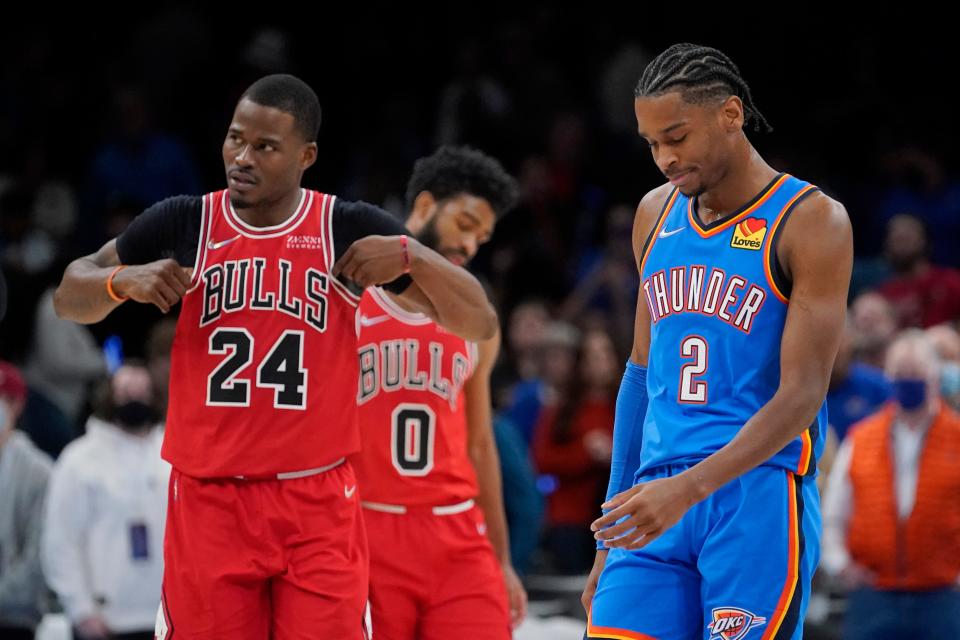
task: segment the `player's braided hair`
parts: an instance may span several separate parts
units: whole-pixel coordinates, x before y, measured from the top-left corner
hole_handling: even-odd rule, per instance
[[[406,192],[407,210],[412,210],[413,203],[419,193],[427,190],[437,201],[463,194],[475,196],[487,200],[498,219],[514,207],[518,199],[518,187],[515,179],[508,174],[496,159],[478,150],[467,147],[442,146],[431,155],[416,161]]]
[[[728,56],[714,48],[687,43],[679,43],[671,46],[656,57],[645,69],[635,89],[635,97],[659,96],[674,90],[680,90],[685,101],[695,104],[701,104],[735,95],[743,101],[745,123],[753,122],[755,131],[761,131],[761,126],[768,132],[774,130],[755,106],[748,84],[741,76],[738,68]]]
[[[316,141],[319,132],[321,117],[321,109],[318,97],[311,87],[297,77],[287,74],[272,74],[261,78],[252,84],[242,95],[241,100],[245,98],[262,106],[271,107],[292,115],[298,131],[308,143]]]

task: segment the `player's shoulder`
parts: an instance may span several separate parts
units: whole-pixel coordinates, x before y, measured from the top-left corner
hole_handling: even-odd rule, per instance
[[[813,224],[824,225],[823,231],[835,230],[841,227],[850,225],[848,213],[843,204],[829,195],[820,188],[809,183],[805,183],[798,195],[799,196],[791,214],[791,218],[803,219],[805,224]]]
[[[675,188],[671,183],[667,182],[647,192],[641,199],[636,210],[633,233],[635,244],[644,242],[656,224]]]

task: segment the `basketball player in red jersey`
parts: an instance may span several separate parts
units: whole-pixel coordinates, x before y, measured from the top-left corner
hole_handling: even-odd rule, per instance
[[[489,377],[499,349],[499,336],[478,343],[453,335],[390,291],[377,287],[366,289],[360,304],[359,327],[360,383],[358,398],[362,448],[354,459],[371,547],[371,606],[376,637],[386,640],[495,639],[511,637],[510,629],[525,616],[526,594],[510,563],[497,452],[492,434]],[[407,188],[408,228],[420,241],[459,266],[464,266],[491,237],[497,218],[512,207],[517,197],[516,183],[493,158],[473,149],[445,147],[417,162]]]
[[[274,75],[261,78],[244,93],[235,109],[222,150],[229,188],[202,197],[171,197],[146,209],[121,236],[69,266],[54,299],[59,315],[79,322],[96,323],[126,299],[153,304],[165,312],[182,300],[172,355],[168,420],[162,454],[172,465],[165,546],[165,573],[156,636],[161,639],[366,638],[368,551],[353,469],[344,459],[360,446],[356,418],[356,288],[382,283],[413,309],[441,322],[450,331],[471,340],[489,339],[496,332],[496,317],[477,280],[413,239],[388,213],[365,203],[351,203],[299,187],[303,172],[316,161],[320,108],[315,92],[294,76]]]

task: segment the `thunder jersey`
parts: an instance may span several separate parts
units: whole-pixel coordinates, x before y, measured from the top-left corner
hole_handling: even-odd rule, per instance
[[[302,189],[297,210],[283,223],[270,227],[252,227],[235,213],[225,190],[203,196],[202,226],[191,290],[184,296],[172,350],[168,418],[162,454],[176,469],[195,477],[251,476],[293,472],[325,466],[357,450],[360,442],[356,427],[355,384],[357,374],[355,320],[358,299],[329,273],[333,263],[332,213],[336,197]]]
[[[644,424],[639,473],[664,464],[694,462],[710,455],[731,441],[745,423],[772,398],[779,385],[781,341],[788,306],[789,286],[775,255],[778,236],[793,208],[818,188],[786,174],[780,174],[749,203],[726,218],[709,225],[702,224],[694,212],[697,202],[673,189],[646,244],[641,259],[641,295],[648,307],[651,319],[651,336],[647,375],[649,403]],[[823,446],[827,417],[825,401],[812,425],[766,463],[801,474],[813,474]]]
[[[357,321],[359,340],[359,387],[356,391],[362,446],[360,454],[352,460],[363,500],[394,505],[415,506],[438,506],[452,504],[473,498],[478,494],[476,475],[468,454],[466,409],[463,387],[476,368],[478,352],[475,344],[446,331],[427,316],[402,310],[381,288],[368,288],[361,299]]]

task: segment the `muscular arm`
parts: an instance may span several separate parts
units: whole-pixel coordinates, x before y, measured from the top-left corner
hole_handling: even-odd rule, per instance
[[[852,267],[852,231],[846,211],[842,205],[819,192],[803,201],[788,221],[783,231],[779,254],[793,284],[781,345],[781,369],[780,384],[772,399],[755,414],[726,446],[687,471],[694,484],[696,500],[703,499],[731,480],[764,463],[810,426],[824,400],[844,324],[847,296]]]
[[[412,264],[410,273],[414,283],[399,296],[452,332],[468,340],[483,341],[492,338],[497,330],[497,316],[482,287],[475,277],[465,269],[452,264],[446,258],[411,239],[410,244]]]
[[[494,439],[491,412],[490,376],[500,348],[500,336],[499,331],[493,338],[478,345],[479,356],[477,368],[464,387],[466,404],[468,435],[468,453],[477,475],[479,490],[477,501],[484,514],[488,536],[503,570],[511,609],[511,617],[515,627],[521,622],[526,612],[526,594],[513,568],[510,555],[507,524],[504,507],[499,458]]]
[[[503,506],[502,491],[498,456],[493,437],[491,411],[490,376],[500,345],[499,332],[494,338],[479,344],[479,360],[476,370],[464,386],[468,432],[468,453],[477,475],[479,490],[477,501],[484,513],[487,525],[487,534],[502,565],[510,563],[506,520]]]
[[[75,260],[68,266],[54,296],[54,308],[59,317],[86,324],[94,323],[103,319],[120,304],[109,296],[106,287],[107,280],[116,267],[122,264],[130,265],[117,273],[113,281],[114,292],[119,296],[154,305],[165,313],[183,296],[190,284],[190,269],[181,268],[181,264],[192,264],[196,253],[202,205],[199,196],[177,196],[155,203],[135,219],[119,238],[111,240],[95,253]]]
[[[339,202],[334,212],[334,235],[337,259],[332,273],[362,288],[379,284],[400,298],[409,310],[426,314],[450,331],[468,340],[480,342],[492,338],[497,328],[497,316],[479,282],[466,270],[453,264],[412,237],[408,238],[409,275],[404,274],[403,247],[400,236],[407,233],[402,223],[386,211],[364,202]]]

